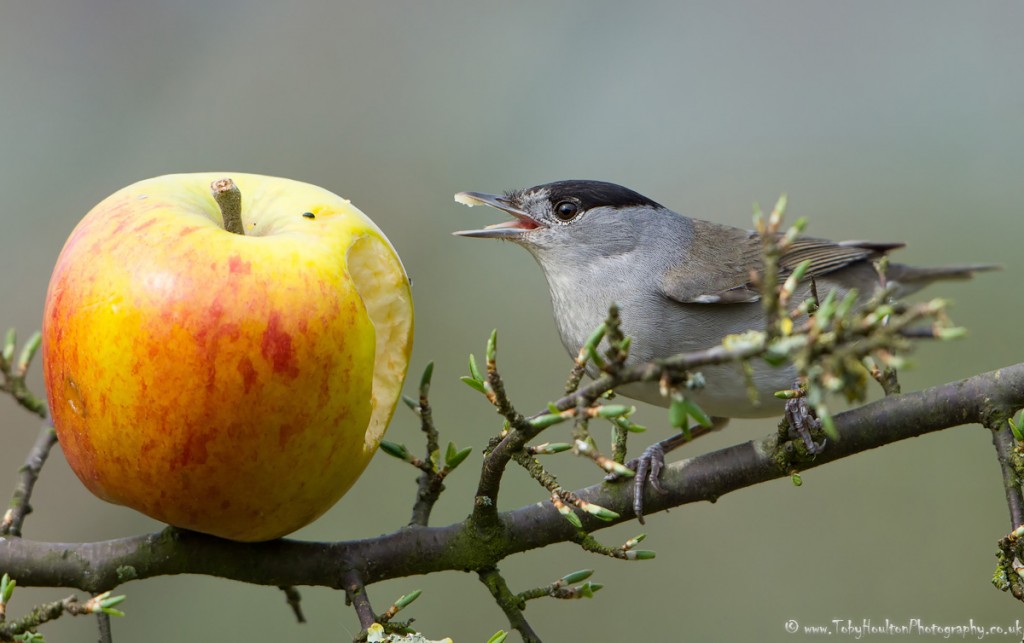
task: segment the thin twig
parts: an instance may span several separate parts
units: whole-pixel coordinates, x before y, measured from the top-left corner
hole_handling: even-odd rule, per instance
[[[37,605],[26,615],[19,619],[0,624],[0,640],[7,641],[13,640],[13,637],[30,631],[34,631],[41,625],[59,618],[66,613],[74,616],[85,615],[94,613],[90,603],[82,603],[74,596],[70,596],[62,600]],[[103,638],[102,623],[100,627],[100,643],[111,643],[109,636],[109,620],[107,626],[108,638]],[[100,616],[108,616],[101,612],[95,612]]]
[[[46,422],[41,427],[36,440],[19,472],[18,482],[13,493],[9,508],[0,522],[0,535],[21,536],[24,519],[32,510],[30,501],[34,486],[50,452],[57,441],[55,430],[50,422]]]
[[[478,526],[493,525],[497,515],[497,498],[502,477],[506,466],[514,453],[521,451],[529,440],[541,431],[531,426],[524,416],[516,410],[507,396],[502,379],[495,366],[494,361],[489,359],[486,377],[495,406],[500,414],[505,418],[510,428],[506,437],[492,450],[485,455],[475,498],[473,517]]]
[[[285,595],[287,603],[292,610],[297,622],[301,624],[307,622],[304,616],[301,603],[301,594],[294,585],[287,585],[278,587]]]
[[[426,439],[426,453],[417,482],[418,490],[409,525],[427,526],[433,508],[444,489],[443,479],[431,461],[431,455],[439,451],[439,433],[433,421],[432,410],[429,400],[429,393],[434,363],[430,362],[426,367],[420,381],[418,403],[414,410],[420,418],[421,429]]]
[[[17,359],[14,357],[16,337],[14,328],[8,330],[0,345],[0,392],[9,393],[18,404],[40,417],[45,419],[48,414],[46,401],[35,396],[27,387],[26,378],[30,366],[41,344],[42,336],[40,332],[34,333],[25,343]]]
[[[992,430],[993,443],[996,449],[998,462],[1000,466],[1011,525],[1009,533],[998,541],[997,571],[993,578],[993,584],[1001,590],[1006,591],[1019,600],[1024,601],[1024,582],[1021,577],[1021,550],[1022,546],[1021,533],[1024,528],[1024,499],[1021,486],[1021,470],[1022,466],[1020,448],[1013,433],[1006,421],[1009,414],[1004,415],[996,413],[989,416],[984,423]]]
[[[992,427],[992,438],[997,454],[997,458],[1002,474],[1004,487],[1010,519],[1010,530],[1012,531],[1024,524],[1024,498],[1021,487],[1022,482],[1014,465],[1014,459],[1019,461],[1020,457],[1014,454],[1015,440],[1009,426],[1001,428]]]
[[[520,633],[524,643],[541,643],[541,640],[525,618],[522,611],[525,607],[525,600],[511,592],[504,578],[496,567],[492,567],[478,571],[479,579],[488,589],[493,597],[508,619],[511,627]]]
[[[363,581],[357,571],[353,569],[345,570],[342,579],[342,588],[346,593],[346,602],[354,607],[362,629],[365,630],[376,622],[376,616],[369,601]]]
[[[112,643],[112,629],[109,615],[105,613],[101,612],[96,614],[98,629],[98,643]]]

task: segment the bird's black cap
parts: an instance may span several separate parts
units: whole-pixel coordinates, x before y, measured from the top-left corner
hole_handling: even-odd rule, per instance
[[[594,207],[603,207],[622,208],[636,206],[642,206],[663,207],[654,201],[630,189],[613,183],[593,180],[564,180],[535,186],[522,192],[528,193],[546,190],[552,203],[568,199],[575,199],[584,211]],[[514,201],[518,201],[516,193],[510,193],[507,197]]]

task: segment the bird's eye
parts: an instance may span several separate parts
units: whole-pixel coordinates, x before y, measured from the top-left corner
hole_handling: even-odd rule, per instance
[[[573,201],[560,201],[555,207],[554,210],[556,217],[562,221],[567,222],[576,217],[579,212],[579,205]]]

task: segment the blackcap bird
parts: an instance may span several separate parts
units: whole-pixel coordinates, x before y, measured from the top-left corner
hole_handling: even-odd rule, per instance
[[[763,244],[755,232],[683,216],[632,190],[611,183],[587,180],[558,181],[500,195],[461,192],[454,199],[465,205],[486,205],[511,215],[514,219],[475,230],[454,232],[458,236],[510,240],[531,252],[545,274],[561,341],[573,357],[597,326],[605,320],[611,303],[620,306],[623,333],[633,339],[628,363],[639,363],[715,346],[727,335],[764,327],[763,309],[750,276],[761,268]],[[801,236],[780,257],[780,271],[785,274],[807,259],[811,263],[793,301],[805,300],[812,279],[822,296],[834,288],[839,298],[855,288],[862,302],[874,293],[881,283],[873,262],[903,243],[839,242]],[[762,362],[753,365],[753,381],[759,395],[756,403],[750,397],[740,363],[701,367],[706,386],[686,394],[714,418],[743,418],[781,415],[785,403],[772,393],[793,387],[795,372],[792,367],[774,368]],[[969,278],[976,271],[993,268],[981,265],[920,268],[890,262],[885,278],[897,297],[910,293],[936,280]],[[656,382],[625,385],[618,390],[624,396],[666,407],[669,403]]]

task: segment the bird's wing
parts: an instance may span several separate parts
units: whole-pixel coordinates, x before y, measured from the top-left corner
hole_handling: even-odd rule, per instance
[[[663,293],[672,300],[690,304],[723,304],[757,302],[760,298],[760,293],[752,278],[762,270],[762,246],[760,237],[755,233],[695,219],[693,238],[684,260],[667,270],[662,279]],[[836,242],[810,237],[800,237],[793,241],[779,259],[780,276],[785,279],[801,262],[810,261],[804,279],[824,275],[862,261],[876,259],[890,250],[902,247],[902,243],[878,243],[863,241]]]

